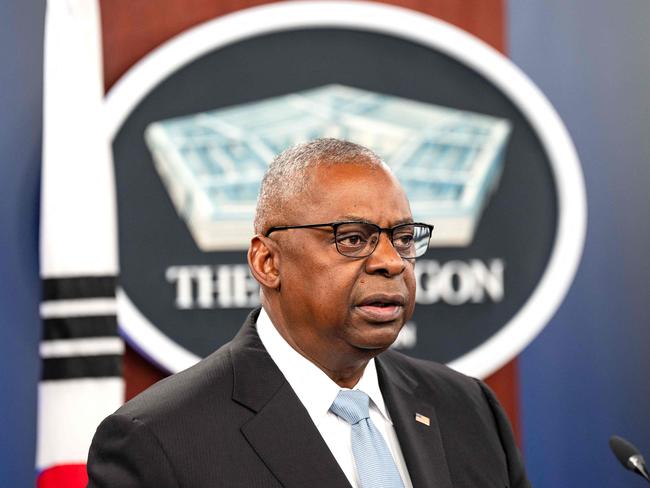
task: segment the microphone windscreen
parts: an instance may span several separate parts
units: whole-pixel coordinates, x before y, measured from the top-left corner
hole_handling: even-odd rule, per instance
[[[609,440],[609,444],[611,449],[619,461],[628,469],[630,469],[628,462],[629,458],[635,455],[640,454],[636,447],[626,440],[621,437],[617,436],[612,436]]]

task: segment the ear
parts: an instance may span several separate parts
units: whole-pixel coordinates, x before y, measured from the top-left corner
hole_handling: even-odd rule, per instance
[[[279,289],[280,285],[280,277],[279,273],[280,255],[278,246],[274,241],[261,235],[255,235],[252,239],[247,255],[249,266],[254,277],[263,287],[274,289]]]

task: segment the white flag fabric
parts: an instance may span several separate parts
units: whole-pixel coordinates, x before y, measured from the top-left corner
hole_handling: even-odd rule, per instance
[[[115,184],[111,152],[103,117],[103,88],[101,34],[98,0],[48,0],[45,33],[43,155],[41,194],[40,256],[43,293],[41,312],[43,331],[40,353],[42,360],[42,377],[39,386],[38,429],[36,464],[39,488],[73,488],[86,486],[87,480],[85,464],[90,443],[99,422],[124,402],[124,387],[121,370],[124,344],[117,331],[115,295],[115,282],[118,270]]]

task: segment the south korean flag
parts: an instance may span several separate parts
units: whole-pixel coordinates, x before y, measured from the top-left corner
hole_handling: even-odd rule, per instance
[[[39,488],[73,488],[87,486],[86,456],[97,425],[124,402],[124,385],[121,370],[124,343],[117,333],[115,285],[118,270],[114,176],[110,147],[103,121],[103,84],[99,8],[97,0],[54,0],[48,2],[46,18],[44,84],[44,127],[41,206],[41,273],[43,284],[41,311],[43,330],[40,352],[42,360],[42,376],[39,386],[37,467]]]

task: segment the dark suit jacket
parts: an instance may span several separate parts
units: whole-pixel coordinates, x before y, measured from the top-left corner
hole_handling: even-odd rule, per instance
[[[243,328],[233,340],[193,367],[159,382],[123,406],[100,424],[90,448],[88,470],[90,487],[199,488],[203,487],[288,488],[349,487],[348,481],[296,395],[262,345],[255,327],[258,309],[248,317]],[[493,395],[483,383],[431,362],[413,359],[393,351],[387,351],[377,358],[380,387],[390,414],[415,488],[496,488],[529,486],[508,422]],[[430,426],[415,421],[416,412],[430,418]]]

